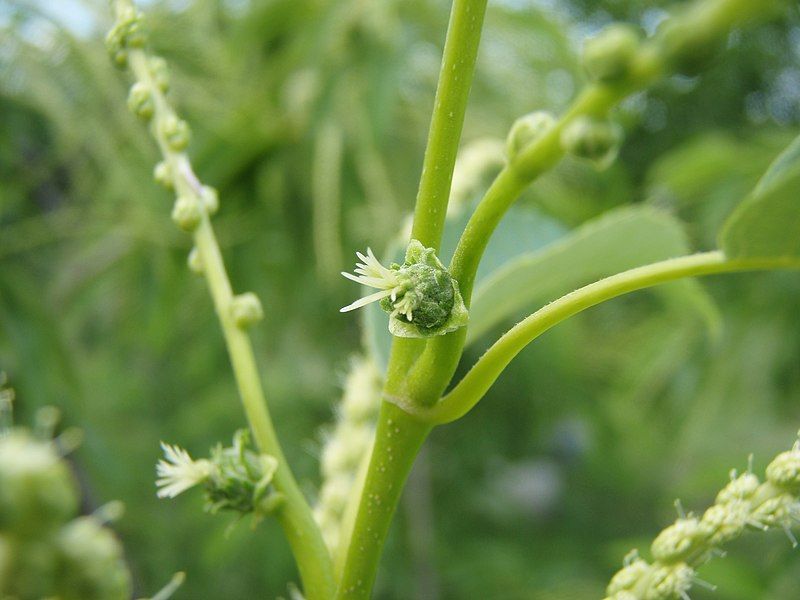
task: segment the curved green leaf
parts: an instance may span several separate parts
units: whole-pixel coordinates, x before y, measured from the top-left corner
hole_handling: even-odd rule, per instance
[[[720,248],[731,258],[767,258],[800,256],[800,137],[797,137],[772,164],[751,193],[734,211],[725,223],[719,238]]]

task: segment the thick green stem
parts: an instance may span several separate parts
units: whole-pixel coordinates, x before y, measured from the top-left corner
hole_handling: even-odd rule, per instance
[[[667,260],[626,271],[601,280],[581,288],[549,304],[517,324],[492,345],[467,374],[433,409],[419,414],[421,418],[429,419],[437,423],[446,423],[460,418],[475,406],[513,358],[524,348],[540,335],[564,320],[590,307],[624,294],[681,278],[741,271],[769,269],[800,269],[800,259],[793,258],[738,259],[729,261],[721,250]]]
[[[336,598],[354,600],[369,598],[376,574],[383,546],[398,502],[408,475],[421,446],[431,429],[432,425],[415,419],[393,404],[384,402],[381,408],[370,464],[348,550],[345,568]]]
[[[469,93],[471,87],[486,8],[487,0],[454,0],[447,32],[439,78],[416,203],[411,237],[427,247],[439,248],[446,215],[453,172],[462,130]],[[387,387],[394,396],[403,393],[400,389],[407,373],[425,346],[423,341],[400,338],[395,338],[392,347],[392,353],[387,376]]]
[[[451,182],[480,40],[487,0],[454,0],[444,48],[443,57],[415,209],[412,237],[426,246],[438,249],[441,239],[449,196]]]
[[[411,237],[428,247],[439,248],[449,197],[450,187],[480,40],[487,0],[454,0],[444,47],[442,63],[419,187]],[[382,546],[408,473],[421,445],[430,429],[430,425],[417,421],[398,406],[383,402],[375,443],[338,593],[339,598],[368,598],[377,569]],[[395,338],[387,371],[385,398],[403,395],[408,372],[426,345],[424,340]],[[424,392],[410,400],[411,404],[426,402]],[[433,384],[432,389],[442,389],[446,381]]]

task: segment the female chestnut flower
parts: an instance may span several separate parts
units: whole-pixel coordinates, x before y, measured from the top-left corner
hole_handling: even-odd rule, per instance
[[[172,498],[197,485],[203,484],[206,500],[205,511],[214,514],[222,510],[231,510],[243,514],[253,513],[258,521],[282,503],[284,497],[272,487],[272,479],[278,467],[278,460],[271,456],[257,453],[251,449],[248,430],[240,430],[235,433],[232,446],[223,447],[220,443],[212,449],[210,458],[195,460],[182,448],[161,443],[166,459],[160,460],[156,467],[159,478],[155,484],[160,488],[156,494],[161,498]]]
[[[166,457],[157,463],[156,470],[158,477],[156,484],[159,489],[156,495],[160,498],[173,498],[198,484],[206,482],[212,474],[214,467],[210,461],[203,459],[194,461],[187,451],[177,446],[172,446],[162,442],[161,447]]]
[[[356,253],[361,262],[356,264],[355,275],[343,271],[342,275],[360,284],[381,290],[364,297],[341,309],[341,312],[347,312],[374,302],[379,302],[382,309],[390,315],[389,330],[395,336],[420,338],[447,334],[467,324],[468,313],[455,280],[436,256],[434,248],[426,248],[417,240],[411,240],[406,253],[405,262],[401,265],[394,263],[388,268],[382,265],[369,248],[366,255]]]

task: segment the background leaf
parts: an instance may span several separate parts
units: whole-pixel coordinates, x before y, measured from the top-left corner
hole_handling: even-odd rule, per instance
[[[649,207],[636,206],[618,209],[586,224],[554,243],[536,252],[522,254],[478,283],[470,313],[470,327],[467,341],[472,341],[498,323],[524,309],[530,311],[538,304],[552,300],[581,286],[606,276],[631,268],[664,259],[679,256],[689,252],[687,239],[680,223],[668,214]],[[716,311],[708,297],[696,282],[684,281],[658,290],[674,300],[683,297],[687,304],[706,316],[713,327],[717,324]]]
[[[720,235],[720,246],[730,258],[800,257],[800,138],[797,138],[772,164],[752,192],[734,211],[726,223]]]

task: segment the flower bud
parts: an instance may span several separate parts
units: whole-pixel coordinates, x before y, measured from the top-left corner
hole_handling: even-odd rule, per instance
[[[122,546],[109,528],[103,526],[95,517],[82,517],[72,521],[59,532],[57,543],[62,564],[57,585],[59,596],[65,600],[117,599],[122,600],[131,597],[131,577],[123,559]]]
[[[632,590],[636,588],[640,581],[644,580],[649,574],[652,568],[646,561],[637,558],[625,566],[616,573],[611,580],[607,588],[606,593],[610,596],[626,590]]]
[[[556,119],[551,113],[544,111],[536,111],[523,116],[519,118],[513,123],[506,140],[506,153],[509,161],[513,161],[519,153],[538,139],[556,124]]]
[[[612,24],[604,29],[596,36],[586,41],[584,45],[582,60],[584,68],[592,80],[607,83],[613,83],[624,81],[630,73],[631,65],[638,51],[640,38],[638,30],[632,26],[625,24]]]
[[[173,114],[169,114],[162,118],[159,127],[160,132],[163,137],[166,144],[172,151],[179,152],[185,150],[189,143],[190,135],[190,130],[187,123]]]
[[[144,120],[149,120],[153,116],[155,108],[152,93],[148,85],[141,82],[137,82],[131,87],[127,101],[129,110],[138,117]]]
[[[51,443],[37,440],[22,430],[15,430],[0,439],[0,530],[14,532],[26,537],[40,535],[57,527],[75,514],[78,505],[77,486],[66,464],[55,451]]]
[[[590,160],[600,169],[607,168],[617,156],[623,135],[622,129],[618,124],[605,120],[599,120],[586,116],[580,116],[567,125],[561,135],[561,144],[564,150],[579,158]]]
[[[159,56],[152,56],[148,58],[148,65],[150,73],[157,87],[162,93],[166,93],[168,91],[170,84],[170,79],[168,66],[166,60]]]
[[[411,240],[407,250],[404,265],[398,266],[396,275],[406,292],[394,302],[389,296],[381,301],[381,307],[391,315],[389,329],[393,335],[403,337],[425,337],[444,334],[464,326],[469,318],[456,282],[436,256],[433,248],[426,248],[418,240]]]
[[[183,196],[176,199],[172,212],[171,217],[176,224],[183,230],[187,232],[191,232],[195,230],[199,224],[202,218],[202,214],[197,201],[191,197]]]
[[[769,464],[766,470],[766,477],[769,482],[778,487],[795,491],[800,485],[800,449],[793,449],[793,450],[781,453]]]
[[[758,477],[751,473],[746,473],[734,478],[735,473],[732,473],[732,479],[718,494],[716,498],[716,503],[721,504],[734,501],[746,500],[750,499],[760,485]]]
[[[146,32],[144,24],[144,15],[133,7],[128,7],[118,15],[117,24],[121,27],[124,43],[127,47],[136,48],[141,48],[145,46],[146,42]]]
[[[164,160],[157,163],[154,169],[153,175],[155,182],[171,191],[174,187],[172,168],[168,161]]]
[[[204,271],[204,267],[202,261],[199,251],[197,247],[193,247],[190,252],[187,259],[187,263],[190,270],[194,273],[198,275],[202,275]]]
[[[127,65],[128,54],[124,42],[121,28],[117,24],[107,33],[105,40],[106,49],[114,65],[118,68],[125,68]]]
[[[134,10],[123,10],[118,16],[117,21],[107,35],[105,40],[107,49],[115,65],[123,69],[127,64],[128,48],[142,48],[146,43],[146,34],[141,13]]]
[[[650,585],[644,598],[648,600],[672,600],[685,597],[687,592],[690,588],[695,575],[695,571],[685,563],[678,563],[678,564],[667,566],[655,566],[652,572],[652,577]]]
[[[714,31],[707,28],[688,26],[684,19],[678,18],[671,18],[665,20],[659,27],[654,38],[661,48],[661,53],[668,65],[673,71],[688,76],[695,76],[706,70],[715,57],[724,46],[724,36],[716,35]]]
[[[253,513],[258,517],[275,508],[281,503],[282,496],[273,490],[272,479],[278,468],[278,460],[271,456],[250,451],[249,431],[241,430],[235,434],[233,446],[224,448],[220,445],[213,449],[210,462],[214,466],[206,483],[206,510],[212,514],[222,510],[233,510],[244,514]]]
[[[237,326],[241,328],[246,328],[251,326],[261,320],[264,315],[262,306],[258,297],[252,291],[237,295],[232,299],[231,308],[231,314]]]
[[[768,499],[753,509],[751,513],[751,521],[763,527],[773,527],[784,523],[791,522],[792,515],[796,514],[798,506],[798,500],[791,494],[787,493],[783,493]]]
[[[216,214],[219,208],[219,198],[217,190],[215,188],[208,186],[203,186],[202,197],[207,214],[212,215]]]
[[[712,546],[718,546],[738,537],[743,531],[749,519],[751,505],[748,501],[734,500],[723,504],[717,504],[706,510],[700,522],[700,526],[704,536]]]
[[[654,559],[663,563],[671,563],[687,560],[691,554],[703,540],[704,536],[698,520],[694,518],[681,518],[661,532],[652,543],[651,550]]]

